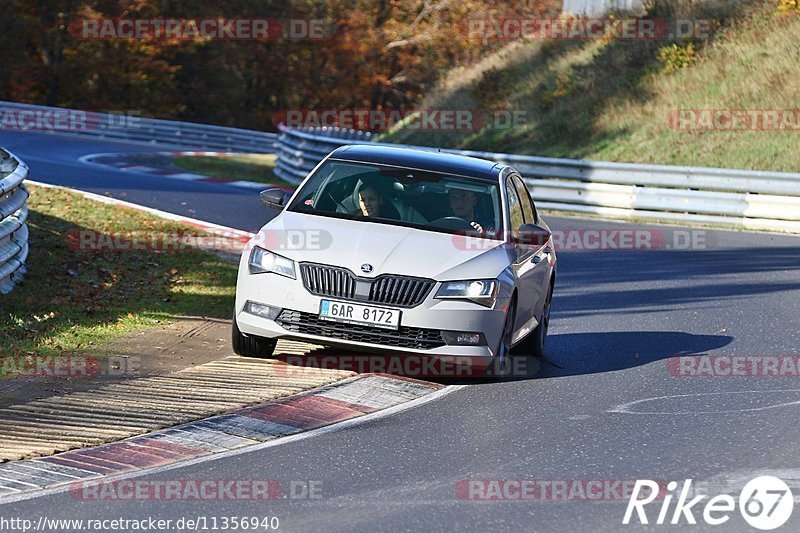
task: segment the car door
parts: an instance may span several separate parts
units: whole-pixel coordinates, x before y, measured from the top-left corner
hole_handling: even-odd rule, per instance
[[[541,314],[549,285],[550,270],[549,255],[549,245],[529,247],[527,251],[531,254],[526,265],[530,268],[525,272],[532,282],[529,286],[530,290],[530,306],[529,313],[538,319]],[[527,188],[519,175],[513,173],[510,177],[514,184],[521,203],[525,224],[541,224],[530,194]]]
[[[535,251],[531,245],[523,243],[515,243],[512,245],[516,256],[513,267],[517,274],[518,282],[517,308],[515,322],[515,334],[513,342],[524,336],[533,323],[536,294],[536,265],[532,261]],[[525,222],[525,216],[523,208],[523,202],[513,178],[510,176],[505,180],[506,196],[508,204],[509,222],[509,235],[511,239],[519,235],[519,229]]]

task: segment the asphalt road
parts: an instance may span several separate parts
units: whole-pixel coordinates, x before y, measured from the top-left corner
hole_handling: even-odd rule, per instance
[[[540,480],[574,488],[591,480],[619,481],[641,479],[707,482],[710,496],[729,491],[737,496],[744,482],[765,472],[779,475],[800,495],[800,466],[795,458],[800,440],[798,377],[688,377],[675,375],[680,355],[753,356],[800,355],[800,238],[710,230],[697,233],[705,243],[688,250],[675,250],[673,228],[551,217],[547,219],[554,231],[648,229],[668,237],[661,250],[561,251],[547,362],[529,364],[525,374],[502,382],[467,384],[438,399],[415,408],[280,445],[142,476],[141,480],[275,479],[287,488],[292,482],[313,481],[320,497],[266,502],[80,501],[67,492],[0,506],[0,517],[83,519],[213,517],[276,516],[287,531],[394,531],[398,530],[537,531],[640,530],[642,525],[621,525],[627,501],[610,490],[608,501],[475,501],[459,489],[472,480]],[[171,211],[181,197],[203,219],[247,229],[259,224],[265,213],[244,194],[215,184],[172,184],[85,168],[73,160],[82,153],[112,151],[107,144],[51,138],[44,140],[0,133],[0,142],[28,161],[35,179],[105,192]],[[687,526],[684,518],[678,527],[700,530],[751,531],[736,509],[724,526]],[[660,502],[646,507],[651,522],[657,518]],[[783,529],[798,530],[798,511]],[[700,524],[704,501],[693,509]],[[675,527],[662,524],[651,529],[669,530]],[[46,145],[46,155],[35,156]]]
[[[145,153],[172,150],[145,144],[127,143],[39,133],[23,133],[0,130],[0,146],[13,152],[29,165],[31,179],[51,184],[67,186],[152,207],[173,213],[250,231],[256,231],[270,218],[255,192],[220,183],[204,182],[193,182],[164,178],[150,174],[131,171],[114,171],[106,167],[84,163],[79,160],[82,156],[100,153]]]

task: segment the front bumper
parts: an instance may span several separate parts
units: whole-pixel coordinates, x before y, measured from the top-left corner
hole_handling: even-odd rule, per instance
[[[509,298],[500,296],[493,310],[468,301],[433,299],[439,284],[434,287],[422,304],[413,308],[395,308],[389,305],[354,302],[379,307],[396,309],[401,312],[400,330],[391,330],[323,321],[318,319],[321,300],[343,301],[332,298],[316,296],[308,292],[300,279],[293,279],[275,274],[250,274],[244,261],[239,272],[236,297],[236,319],[241,333],[261,337],[303,340],[320,344],[343,346],[361,351],[407,353],[437,356],[493,357],[501,336],[505,318],[504,310]],[[482,332],[486,341],[484,346],[448,345],[440,335],[440,331]],[[284,310],[273,320],[243,312],[247,300]]]

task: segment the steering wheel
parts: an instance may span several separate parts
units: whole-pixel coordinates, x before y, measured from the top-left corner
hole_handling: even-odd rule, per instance
[[[336,204],[336,213],[345,213],[345,214],[349,213],[349,212],[342,203],[341,203],[335,199],[333,195],[329,191],[327,194],[330,199]]]
[[[448,216],[433,220],[429,224],[436,227],[449,230],[463,230],[468,231],[474,229],[470,222],[463,218],[454,216]]]

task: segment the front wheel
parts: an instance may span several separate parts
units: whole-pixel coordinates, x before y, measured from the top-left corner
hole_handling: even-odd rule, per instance
[[[539,358],[545,356],[545,345],[549,326],[552,303],[553,287],[551,283],[544,305],[543,311],[536,329],[529,334],[515,349],[518,353]]]
[[[496,379],[501,379],[509,373],[512,360],[511,349],[514,331],[514,326],[516,318],[516,295],[513,295],[507,310],[503,329],[497,350],[495,352],[495,356],[487,368],[487,376]]]
[[[238,355],[246,357],[267,358],[272,358],[277,344],[277,340],[243,335],[238,327],[236,317],[234,312],[232,323],[232,347],[234,352]]]

